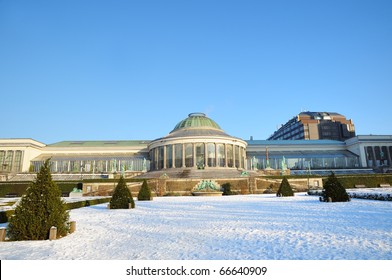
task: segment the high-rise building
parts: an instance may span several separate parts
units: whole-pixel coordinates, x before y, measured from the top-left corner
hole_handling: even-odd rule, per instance
[[[326,112],[308,112],[302,112],[288,121],[287,123],[283,125],[268,138],[268,140],[301,140],[299,139],[311,140],[326,139],[342,141],[351,138],[355,136],[355,128],[351,119],[346,119],[346,117],[338,113]]]

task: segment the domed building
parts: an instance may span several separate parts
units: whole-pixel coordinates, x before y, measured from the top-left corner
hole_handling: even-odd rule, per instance
[[[174,128],[167,136],[151,141],[148,146],[150,162],[150,173],[163,170],[169,172],[187,169],[194,170],[210,170],[214,169],[220,172],[245,169],[246,167],[246,151],[247,143],[241,139],[231,136],[224,132],[217,123],[202,113],[190,113],[188,117],[178,123]]]

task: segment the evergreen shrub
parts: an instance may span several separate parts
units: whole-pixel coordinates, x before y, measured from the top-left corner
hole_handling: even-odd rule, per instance
[[[121,176],[117,185],[115,189],[114,190],[112,197],[110,201],[110,209],[128,209],[129,207],[129,203],[131,203],[131,208],[135,208],[135,204],[132,195],[127,186],[125,180],[123,176]]]
[[[281,197],[294,196],[294,193],[286,177],[283,177],[282,181],[279,188],[277,192],[277,196]]]
[[[141,188],[138,194],[138,199],[139,201],[146,200],[150,200],[154,199],[152,197],[151,191],[148,185],[146,180],[144,180],[142,184]]]
[[[332,172],[330,176],[327,179],[324,184],[324,190],[322,196],[319,200],[329,202],[327,201],[336,202],[345,202],[350,201],[349,195],[348,194],[346,190],[339,181],[333,172]]]
[[[66,235],[69,231],[69,214],[67,210],[65,202],[61,199],[61,191],[52,179],[50,171],[50,163],[48,158],[45,162],[38,173],[35,181],[27,188],[26,193],[21,199],[19,203],[15,209],[14,214],[10,219],[8,227],[8,235],[11,240],[44,240],[49,239],[50,228],[53,226],[57,227],[57,238]]]

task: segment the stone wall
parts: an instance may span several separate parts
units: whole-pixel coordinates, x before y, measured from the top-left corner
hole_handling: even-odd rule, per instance
[[[217,179],[213,180],[220,185],[227,183],[231,183],[231,191],[240,194],[255,194],[276,193],[281,183],[282,179],[273,179],[262,177],[244,177],[242,178],[237,178]],[[147,181],[150,188],[153,193],[158,196],[171,195],[191,195],[194,187],[199,183],[201,179],[151,179]],[[97,183],[83,183],[83,194],[87,196],[90,195],[102,196],[111,195],[117,183],[113,182],[104,183],[104,182]],[[289,182],[295,192],[306,192],[308,189],[308,179],[304,178],[305,179],[289,179]],[[137,195],[143,182],[132,182],[126,184],[134,197]],[[322,178],[309,178],[309,184],[311,189],[322,189]]]

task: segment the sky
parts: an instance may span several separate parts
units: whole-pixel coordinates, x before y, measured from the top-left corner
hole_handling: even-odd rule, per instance
[[[392,0],[320,0],[316,1],[218,0],[57,0],[0,0],[0,138],[31,138],[47,144],[68,140],[151,140],[167,135],[176,124],[193,112],[202,112],[215,121],[229,134],[246,140],[251,137],[260,140],[268,138],[277,128],[302,111],[318,111],[337,112],[353,120],[357,134],[392,134],[391,114],[392,90]]]

